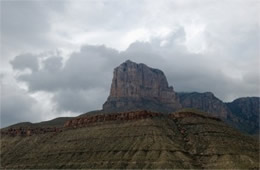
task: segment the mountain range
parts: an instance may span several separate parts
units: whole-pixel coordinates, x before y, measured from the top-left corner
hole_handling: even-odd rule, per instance
[[[196,92],[184,93],[178,93],[174,91],[173,87],[168,85],[167,79],[162,71],[157,69],[151,68],[143,64],[138,64],[128,60],[115,69],[109,97],[103,106],[103,111],[117,112],[118,111],[127,111],[143,109],[166,113],[170,113],[181,108],[195,108],[209,113],[214,116],[220,118],[232,126],[246,133],[255,135],[259,134],[260,97],[251,97],[239,98],[230,103],[225,103],[219,99],[211,92],[200,93]]]
[[[228,103],[223,102],[210,92],[201,93],[195,92],[175,92],[173,87],[168,84],[166,77],[161,70],[148,67],[144,64],[138,64],[128,60],[114,69],[110,93],[101,110],[92,111],[75,117],[64,117],[38,123],[23,122],[1,129],[1,168],[22,169],[26,168],[31,169],[61,168],[68,169],[93,168],[106,169],[139,168],[154,169],[171,168],[216,169],[220,168],[243,169],[259,169],[259,141],[255,136],[259,136],[259,97],[250,97],[240,98]]]

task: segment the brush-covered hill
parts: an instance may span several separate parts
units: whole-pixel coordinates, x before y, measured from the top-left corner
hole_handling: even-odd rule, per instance
[[[29,127],[33,127],[31,128],[38,127],[63,127],[64,123],[69,120],[73,118],[74,117],[59,117],[51,120],[45,121],[44,121],[36,123],[27,122],[23,122],[11,125],[11,126],[6,127],[1,130],[3,130],[11,128]]]
[[[1,168],[22,169],[27,168],[31,169],[54,168],[74,169],[87,168],[115,169],[128,168],[187,168],[210,169],[214,168],[251,169],[259,169],[259,142],[255,139],[244,135],[226,124],[218,118],[210,116],[204,113],[189,109],[185,109],[168,115],[146,111],[129,112],[78,117],[74,119],[66,121],[64,127],[56,131],[37,133],[14,134],[2,133],[1,140]]]

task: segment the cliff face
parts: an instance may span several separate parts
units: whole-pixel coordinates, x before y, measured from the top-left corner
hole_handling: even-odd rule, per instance
[[[214,96],[214,94],[210,92],[201,93],[195,92],[191,92],[193,93],[178,93],[178,96],[181,104],[183,108],[195,108],[212,114],[215,116],[220,118],[224,120],[227,119],[228,114],[230,114],[230,112],[228,108],[225,103],[224,103],[220,100]]]
[[[228,107],[232,113],[228,117],[228,121],[231,121],[235,127],[243,131],[247,132],[251,134],[259,134],[259,125],[260,105],[260,98],[258,97],[247,97],[243,98],[239,98],[230,103],[226,103]]]
[[[167,80],[163,72],[157,69],[151,68],[143,64],[137,64],[128,60],[120,65],[119,67],[115,68],[111,87],[110,94],[107,100],[103,106],[103,111],[125,111],[143,109],[158,111],[163,112],[170,112],[181,108],[181,106],[172,87],[169,87]]]

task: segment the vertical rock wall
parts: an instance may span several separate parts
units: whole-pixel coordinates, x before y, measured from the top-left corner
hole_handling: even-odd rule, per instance
[[[114,74],[111,87],[110,94],[107,100],[103,106],[103,111],[125,111],[141,109],[145,109],[163,112],[170,112],[181,108],[181,106],[172,87],[169,87],[167,80],[164,74],[161,70],[151,68],[143,64],[138,64],[128,60],[118,67],[114,69]]]

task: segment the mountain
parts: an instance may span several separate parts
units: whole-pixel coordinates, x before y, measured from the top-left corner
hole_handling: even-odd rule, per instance
[[[260,98],[258,97],[246,97],[242,98],[239,98],[233,101],[234,102],[226,103],[226,104],[228,107],[232,114],[231,113],[228,117],[228,121],[230,121],[233,125],[235,127],[241,130],[250,134],[258,134],[259,136],[259,125],[260,105]]]
[[[209,92],[201,93],[196,92],[192,92],[188,93],[183,92],[181,93],[176,93],[183,108],[193,108],[201,110],[207,112],[216,117],[220,118],[232,126],[236,128],[245,133],[255,135],[259,135],[259,125],[260,105],[260,97],[249,97],[239,98],[229,103],[225,103],[216,97],[215,97],[213,93]]]
[[[1,132],[1,169],[56,169],[60,168],[65,169],[80,169],[84,168],[99,169],[139,169],[143,168],[148,169],[181,169],[185,168],[206,169],[259,169],[259,143],[256,139],[243,135],[238,131],[227,125],[220,119],[204,113],[189,109],[185,109],[171,114],[163,114],[156,112],[145,111],[127,112],[108,114],[91,115],[67,120],[64,127],[54,131],[39,131],[32,133],[17,133],[10,134]],[[34,129],[26,129],[31,132]]]
[[[200,93],[196,92],[193,92],[189,93],[177,93],[180,102],[183,108],[193,108],[201,110],[206,112],[211,113],[215,116],[225,120],[230,112],[228,108],[225,103],[224,104],[221,100],[214,96],[214,94],[210,92]]]
[[[114,69],[113,78],[109,97],[103,106],[103,111],[113,111],[111,112],[126,111],[144,109],[163,112],[170,112],[182,108],[175,93],[173,87],[169,87],[167,80],[163,72],[160,70],[148,67],[144,64],[138,64],[128,60],[118,67]]]
[[[163,72],[160,70],[148,67],[144,64],[138,64],[129,60],[128,60],[114,69],[113,77],[109,96],[106,102],[104,103],[102,113],[108,113],[124,111],[142,110],[143,109],[167,113],[183,108],[195,108],[209,113],[223,120],[232,126],[244,132],[251,134],[259,134],[259,97],[257,102],[251,102],[251,105],[247,102],[241,103],[239,107],[231,103],[225,103],[216,97],[213,93],[209,92],[202,93],[194,92],[188,93],[184,92],[180,93],[174,92],[173,88],[169,86],[166,78]],[[246,98],[243,100],[250,100],[250,98]],[[248,109],[243,110],[244,106]],[[249,117],[245,116],[250,113]]]
[[[173,88],[169,86],[166,78],[163,72],[160,70],[148,67],[144,64],[138,64],[129,60],[127,60],[119,66],[114,69],[113,77],[109,96],[107,100],[104,104],[102,110],[92,111],[81,115],[81,116],[97,114],[102,114],[115,113],[125,111],[144,110],[142,109],[166,113],[170,113],[181,108],[193,108],[210,113],[212,115],[222,119],[224,121],[230,125],[242,131],[242,132],[254,135],[259,135],[259,103],[260,97],[250,97],[237,99],[230,103],[225,103],[216,97],[213,93],[209,92],[202,93],[194,92],[189,93],[185,92],[174,92]],[[55,127],[61,126],[65,123],[66,119],[62,118],[58,118],[57,120],[48,121],[39,124],[39,126],[50,125],[57,126]],[[15,127],[30,126],[38,126],[38,123],[30,125],[28,121],[27,123],[25,123],[14,125]]]
[[[229,103],[224,103],[211,93],[176,93],[169,85],[163,72],[157,69],[151,68],[143,64],[138,64],[128,60],[115,69],[109,96],[102,109],[85,113],[76,117],[68,117],[58,118],[48,121],[37,123],[23,122],[1,129],[0,164],[0,169],[104,169],[188,169],[259,169],[259,140],[237,130],[238,129],[244,132],[259,133],[259,98],[242,98]]]

